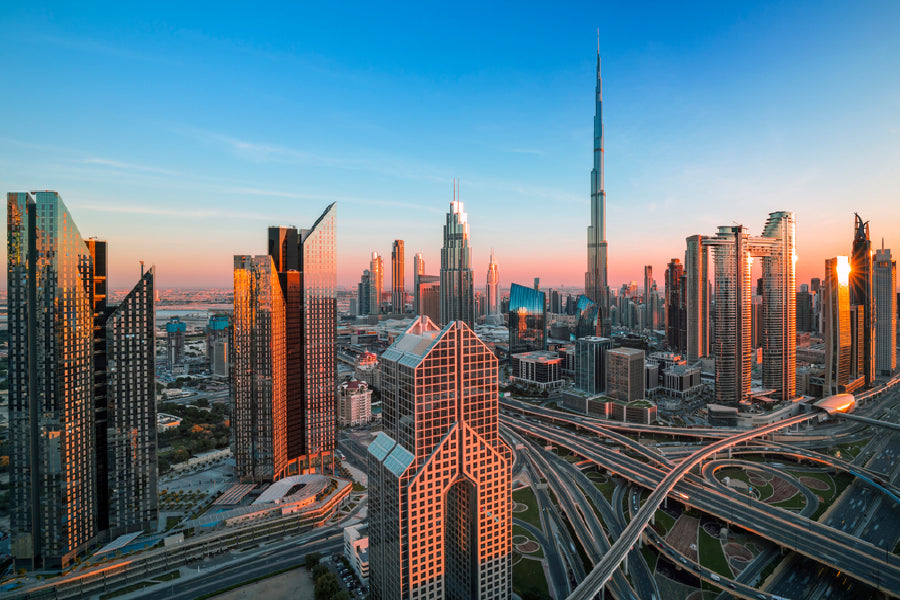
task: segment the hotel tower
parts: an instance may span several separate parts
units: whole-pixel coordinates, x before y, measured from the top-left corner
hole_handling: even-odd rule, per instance
[[[370,585],[373,598],[380,600],[455,599],[508,600],[511,592],[511,451],[498,432],[497,358],[463,321],[452,321],[440,329],[426,316],[422,316],[382,354],[383,430],[368,447]]]

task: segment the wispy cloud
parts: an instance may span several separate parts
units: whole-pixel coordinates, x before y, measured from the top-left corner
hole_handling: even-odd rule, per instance
[[[183,174],[171,170],[150,166],[124,162],[95,157],[82,159],[80,163],[104,166],[127,171],[138,171],[154,173],[177,177]]]
[[[281,218],[270,215],[263,215],[259,213],[216,209],[188,209],[180,207],[169,207],[134,205],[118,203],[84,203],[72,202],[73,207],[80,210],[112,213],[189,218],[212,218],[276,222]]]

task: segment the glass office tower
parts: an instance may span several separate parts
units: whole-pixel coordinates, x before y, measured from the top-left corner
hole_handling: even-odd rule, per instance
[[[463,209],[463,203],[456,198],[456,189],[454,189],[454,199],[450,205],[443,230],[443,246],[441,250],[440,287],[440,308],[441,322],[445,324],[456,320],[463,320],[471,328],[475,326],[474,278],[472,268],[471,249],[469,245],[469,226],[466,214]]]
[[[8,193],[8,239],[9,393],[11,551],[17,568],[60,568],[68,566],[97,534],[97,499],[93,355],[94,351],[93,268],[91,255],[69,211],[56,192]]]
[[[546,314],[545,293],[517,284],[512,284],[510,290],[510,301],[508,329],[509,333],[509,354],[536,350],[544,350],[546,346]]]

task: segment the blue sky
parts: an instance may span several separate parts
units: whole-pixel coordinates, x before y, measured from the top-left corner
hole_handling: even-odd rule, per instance
[[[769,211],[793,209],[797,213],[799,281],[820,274],[825,258],[849,252],[854,209],[872,221],[872,237],[900,246],[900,39],[900,3],[655,4],[601,3],[412,6],[388,9],[372,3],[310,6],[155,4],[151,7],[72,3],[40,8],[24,2],[6,2],[0,17],[5,42],[1,47],[0,189],[55,189],[62,195],[83,233],[109,239],[113,286],[125,287],[137,280],[139,258],[157,265],[160,286],[230,285],[233,253],[263,253],[267,224],[309,225],[329,202],[338,201],[339,284],[356,283],[372,249],[389,256],[392,239],[406,239],[409,282],[413,252],[424,252],[428,272],[438,272],[441,229],[456,176],[470,221],[477,282],[483,281],[491,247],[495,248],[503,285],[540,276],[544,285],[583,284],[591,160],[594,74],[597,27],[603,63],[610,283],[642,279],[642,264],[653,264],[660,284],[666,260],[683,255],[684,237],[736,221],[759,232]]]

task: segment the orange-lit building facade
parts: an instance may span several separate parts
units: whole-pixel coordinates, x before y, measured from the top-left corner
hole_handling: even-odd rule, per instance
[[[511,451],[498,433],[497,359],[464,322],[454,320],[441,329],[422,315],[382,356],[383,392],[383,430],[368,448],[369,487],[370,581],[373,598],[383,600],[406,599],[508,599],[511,595]]]
[[[275,266],[270,255],[257,256],[234,256],[234,370],[232,374],[233,398],[232,447],[237,473],[244,481],[272,481],[277,472],[283,468],[286,458],[285,404],[286,400],[284,302]]]
[[[247,481],[267,481],[314,471],[333,455],[336,439],[336,288],[335,207],[332,203],[309,229],[298,230],[292,227],[271,227],[268,233],[268,256],[235,256],[234,374],[232,378],[234,404],[233,445],[238,475]]]

